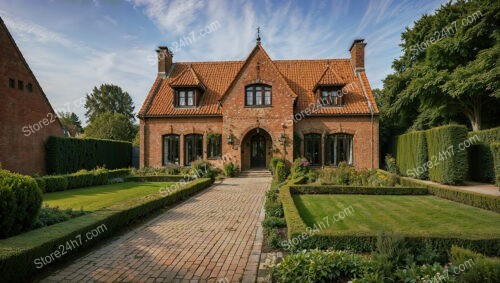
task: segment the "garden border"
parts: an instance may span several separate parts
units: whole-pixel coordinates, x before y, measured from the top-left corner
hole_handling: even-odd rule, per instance
[[[208,187],[214,182],[210,179],[202,178],[191,182],[184,187],[164,197],[157,195],[151,195],[118,204],[96,211],[96,212],[43,228],[32,230],[26,233],[5,239],[0,240],[0,270],[7,271],[2,274],[2,279],[8,282],[24,282],[28,281],[41,272],[44,268],[37,269],[34,263],[35,259],[49,255],[58,249],[60,245],[64,245],[79,235],[86,233],[103,224],[107,227],[107,231],[99,235],[99,240],[85,242],[71,251],[71,257],[95,245],[104,239],[113,235],[124,226],[132,221],[150,214],[155,210],[181,201]],[[54,265],[60,262],[56,259]]]

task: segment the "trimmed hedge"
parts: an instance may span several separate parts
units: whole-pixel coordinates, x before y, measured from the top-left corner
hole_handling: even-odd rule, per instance
[[[456,268],[463,264],[467,267],[464,271],[459,273],[457,282],[470,282],[493,283],[500,282],[500,259],[496,258],[489,258],[475,252],[455,246],[451,250],[451,261]],[[469,267],[465,264],[469,261]]]
[[[427,169],[422,172],[417,171],[416,170],[427,162],[428,158],[426,135],[424,131],[416,131],[405,134],[398,136],[396,140],[396,161],[402,175],[406,176],[411,175],[410,171],[411,172],[415,171],[413,174],[416,178],[420,179],[424,179],[428,178],[428,173]]]
[[[495,182],[495,177],[494,164],[492,150],[490,147],[491,143],[500,142],[500,127],[480,131],[470,132],[468,134],[468,138],[477,142],[470,146],[468,151],[469,173],[469,179],[475,181],[493,183]]]
[[[334,186],[330,185],[326,186],[316,185],[295,185],[290,187],[292,193],[295,194],[350,194],[373,195],[426,195],[430,193],[426,188],[418,187],[368,187],[346,186]]]
[[[123,168],[131,165],[131,157],[132,145],[130,142],[110,140],[70,138],[52,136],[47,139],[46,146],[46,158],[47,170],[49,174],[64,174],[78,171],[82,169],[91,170],[95,168],[104,166],[109,169]]]
[[[187,182],[191,180],[192,176],[191,175],[187,176],[179,175],[155,175],[153,176],[130,176],[126,177],[126,181],[137,182],[177,182],[183,180]]]
[[[466,191],[443,187],[436,185],[428,184],[421,181],[405,177],[400,177],[400,184],[404,186],[420,187],[428,189],[429,193],[438,197],[446,199],[468,205],[500,213],[500,197],[488,195]]]
[[[63,175],[56,175],[52,176],[47,176],[41,177],[45,182],[46,183],[45,190],[42,192],[46,193],[49,192],[62,191],[66,190],[68,187],[68,179]]]
[[[46,193],[86,187],[99,185],[103,185],[107,184],[109,179],[124,177],[130,174],[130,169],[117,169],[113,170],[99,169],[90,171],[80,172],[64,175],[52,175],[36,178],[36,181],[40,184],[44,184],[43,188],[43,192]]]
[[[490,145],[493,157],[494,163],[494,167],[495,177],[497,186],[499,186],[500,188],[500,142],[495,142]]]
[[[64,245],[78,236],[85,238],[85,234],[104,224],[106,228],[105,232],[100,234],[96,240],[83,241],[81,245],[68,252],[70,257],[98,243],[103,239],[109,237],[132,221],[145,216],[158,209],[181,201],[211,185],[213,181],[209,179],[199,179],[163,198],[159,194],[151,195],[121,203],[68,221],[30,231],[21,235],[2,240],[0,240],[0,270],[2,270],[2,280],[6,282],[23,282],[28,281],[45,268],[37,269],[34,263],[35,259],[48,256],[58,249],[60,245]],[[63,255],[60,259],[56,259],[55,262],[62,262],[66,259]]]
[[[317,248],[321,249],[350,250],[357,252],[369,252],[375,250],[377,235],[368,233],[346,234],[342,234],[323,230],[316,233],[308,233],[312,228],[309,229],[301,217],[292,197],[293,190],[289,184],[280,188],[280,198],[282,202],[286,221],[289,241],[294,245],[292,250],[311,249]],[[428,243],[432,245],[433,249],[439,252],[441,261],[446,261],[448,258],[448,252],[453,245],[461,246],[487,255],[500,256],[500,239],[472,239],[450,238],[428,237],[407,237],[406,240],[411,253],[420,254],[421,247]],[[295,244],[293,239],[301,239]]]
[[[451,125],[434,128],[426,131],[426,137],[428,149],[428,155],[429,163],[433,165],[429,167],[429,178],[434,181],[446,184],[460,184],[467,178],[468,168],[467,151],[459,148],[459,143],[460,144],[467,140],[467,129],[465,126]]]
[[[10,172],[6,170],[0,169],[0,238],[8,237],[29,229],[37,217],[41,207],[42,201],[42,193],[34,179],[30,177]]]

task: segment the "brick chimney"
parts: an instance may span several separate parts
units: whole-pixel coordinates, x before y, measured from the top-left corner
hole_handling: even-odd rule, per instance
[[[166,77],[172,65],[173,61],[173,53],[171,53],[169,49],[165,46],[159,46],[157,50],[156,50],[158,58],[158,76],[160,76],[164,78]]]
[[[364,56],[364,51],[366,44],[363,39],[355,39],[352,44],[349,50],[351,54],[351,63],[355,72],[356,73],[361,72],[365,70],[364,60],[365,54]]]

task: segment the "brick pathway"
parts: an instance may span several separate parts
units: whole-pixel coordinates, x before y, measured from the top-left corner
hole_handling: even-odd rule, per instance
[[[259,263],[262,240],[262,235],[260,223],[264,216],[262,207],[264,202],[265,191],[269,189],[271,180],[268,176],[257,178],[235,178],[227,179],[166,212],[152,220],[121,236],[117,239],[77,260],[70,265],[58,270],[41,282],[124,282],[255,282]]]

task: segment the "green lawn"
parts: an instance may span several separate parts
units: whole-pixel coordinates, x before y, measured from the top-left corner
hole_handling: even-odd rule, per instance
[[[356,233],[376,235],[380,231],[396,231],[406,235],[419,236],[460,236],[472,239],[487,238],[500,238],[500,214],[465,205],[431,196],[398,196],[386,195],[382,196],[366,195],[292,195],[301,216],[307,226],[312,227],[328,215],[329,223],[322,233],[349,234]],[[349,206],[353,208],[352,214],[337,222],[332,222],[333,216]]]
[[[172,182],[127,182],[108,185],[90,187],[43,194],[43,202],[48,204],[51,206],[58,206],[61,208],[72,208],[78,210],[82,208],[86,211],[93,211],[116,204],[120,202],[128,201],[148,195],[159,193],[159,189],[173,184]]]

